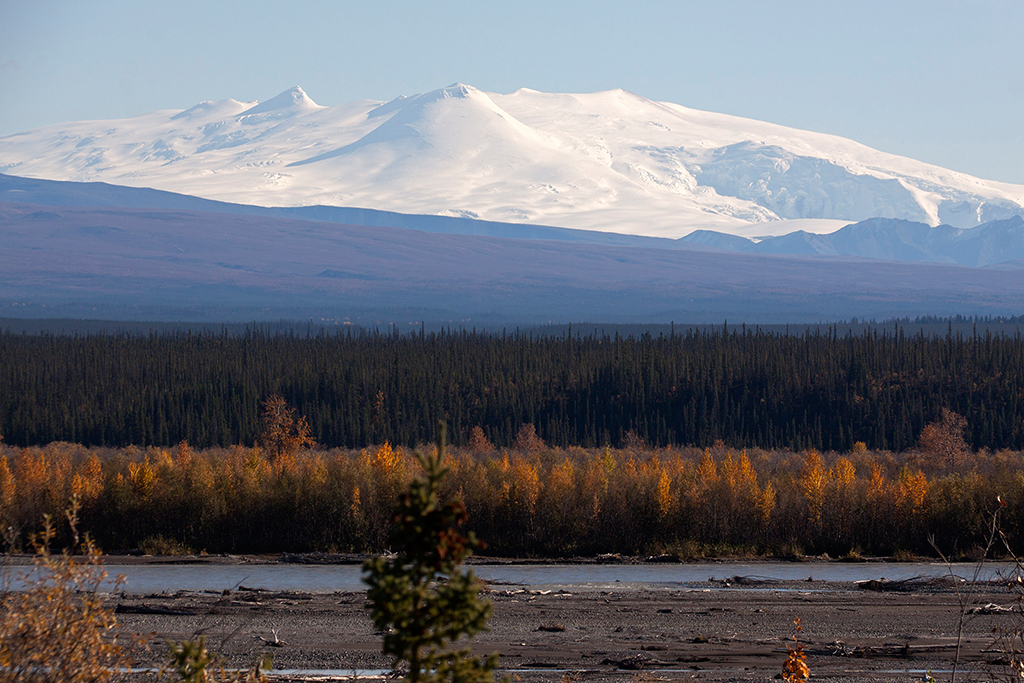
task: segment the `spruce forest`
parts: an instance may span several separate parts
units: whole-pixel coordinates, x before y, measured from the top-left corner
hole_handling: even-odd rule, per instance
[[[73,496],[80,502],[82,523],[107,551],[186,552],[381,551],[395,498],[421,470],[413,449],[428,451],[438,419],[447,423],[452,440],[448,494],[461,500],[469,513],[469,529],[488,541],[487,554],[525,557],[605,554],[668,554],[685,558],[727,554],[930,554],[929,535],[953,557],[971,557],[984,542],[985,516],[1000,495],[1009,505],[1002,520],[1009,539],[1019,539],[1024,528],[1024,339],[1002,335],[906,336],[895,329],[840,336],[834,332],[791,335],[744,330],[629,337],[455,333],[388,335],[209,334],[56,336],[0,334],[0,518],[17,548],[45,514],[59,515]]]
[[[324,447],[358,448],[384,442],[411,447],[432,441],[437,420],[447,422],[452,445],[466,445],[475,426],[497,447],[512,447],[522,424],[533,424],[539,437],[550,446],[594,448],[625,445],[638,438],[650,446],[710,446],[719,440],[734,448],[849,450],[859,441],[876,450],[902,451],[914,447],[923,428],[948,409],[967,418],[967,442],[975,449],[1024,449],[1024,339],[1002,335],[905,336],[895,327],[860,334],[810,333],[798,336],[747,330],[614,338],[593,335],[552,337],[462,332],[404,336],[381,334],[307,335],[250,333],[236,336],[207,334],[61,336],[0,334],[0,435],[7,444],[25,446],[64,441],[90,446],[171,446],[183,441],[198,448],[255,443],[261,401],[280,394],[309,423],[313,440]]]

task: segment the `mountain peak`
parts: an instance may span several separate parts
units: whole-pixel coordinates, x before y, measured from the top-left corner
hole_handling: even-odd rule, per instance
[[[278,95],[243,112],[244,115],[258,114],[288,110],[292,110],[296,112],[305,112],[324,108],[315,103],[304,91],[300,86],[295,86],[286,90]]]
[[[458,98],[469,97],[471,93],[476,93],[480,92],[477,88],[456,82],[438,91],[443,97]]]
[[[485,93],[472,86],[456,82],[446,87],[424,93],[413,98],[422,102],[436,101],[449,99],[453,100],[470,99],[489,99]]]
[[[474,87],[456,82],[446,87],[412,96],[400,96],[375,108],[370,112],[368,116],[380,116],[401,109],[412,109],[419,108],[432,103],[447,100],[486,100],[489,104],[491,101],[486,94]]]

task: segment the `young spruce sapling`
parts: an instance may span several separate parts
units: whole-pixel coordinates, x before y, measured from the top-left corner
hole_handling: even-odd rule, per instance
[[[481,546],[472,533],[464,534],[461,529],[468,517],[461,501],[441,499],[440,485],[449,470],[442,466],[445,450],[445,425],[439,422],[436,454],[416,453],[425,475],[414,480],[398,501],[388,542],[399,551],[391,558],[375,557],[364,564],[372,622],[384,632],[383,653],[394,657],[396,666],[408,666],[407,680],[411,683],[491,683],[498,660],[496,653],[483,659],[472,655],[468,648],[456,649],[449,647],[460,639],[487,630],[493,606],[479,595],[481,586],[471,570],[462,572],[462,563],[473,549]]]

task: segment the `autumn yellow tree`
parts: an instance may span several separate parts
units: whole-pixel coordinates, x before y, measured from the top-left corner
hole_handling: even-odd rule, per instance
[[[468,447],[474,454],[486,454],[494,451],[494,447],[487,438],[480,426],[476,426],[471,430]]]
[[[311,430],[305,417],[295,418],[295,411],[281,395],[273,394],[263,402],[260,420],[260,430],[255,444],[268,454],[269,459],[273,462],[284,457],[293,456],[300,448],[312,446],[315,442],[311,435]]]
[[[806,500],[808,511],[808,520],[815,529],[820,529],[825,498],[828,475],[819,452],[811,448],[806,454],[803,466],[800,472],[800,486]]]
[[[919,441],[921,449],[952,469],[972,451],[963,436],[967,426],[966,418],[943,407],[940,419],[925,426],[920,436]]]
[[[514,446],[514,450],[526,452],[533,452],[542,450],[546,447],[542,439],[538,436],[534,425],[523,423],[519,429]]]

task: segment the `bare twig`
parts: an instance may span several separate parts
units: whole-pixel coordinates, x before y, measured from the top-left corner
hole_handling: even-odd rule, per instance
[[[953,569],[952,562],[942,551],[937,544],[934,534],[929,535],[928,542],[945,564],[949,573],[959,605],[955,655],[951,670],[950,683],[955,683],[961,656],[964,629],[969,617],[973,615],[970,608],[975,598],[980,582],[982,571],[997,537],[1002,537],[999,528],[999,516],[1005,504],[1002,498],[997,496],[997,500],[999,504],[991,515],[988,537],[981,557],[975,566],[972,578],[968,585],[966,593],[961,588],[962,579],[956,575]]]

